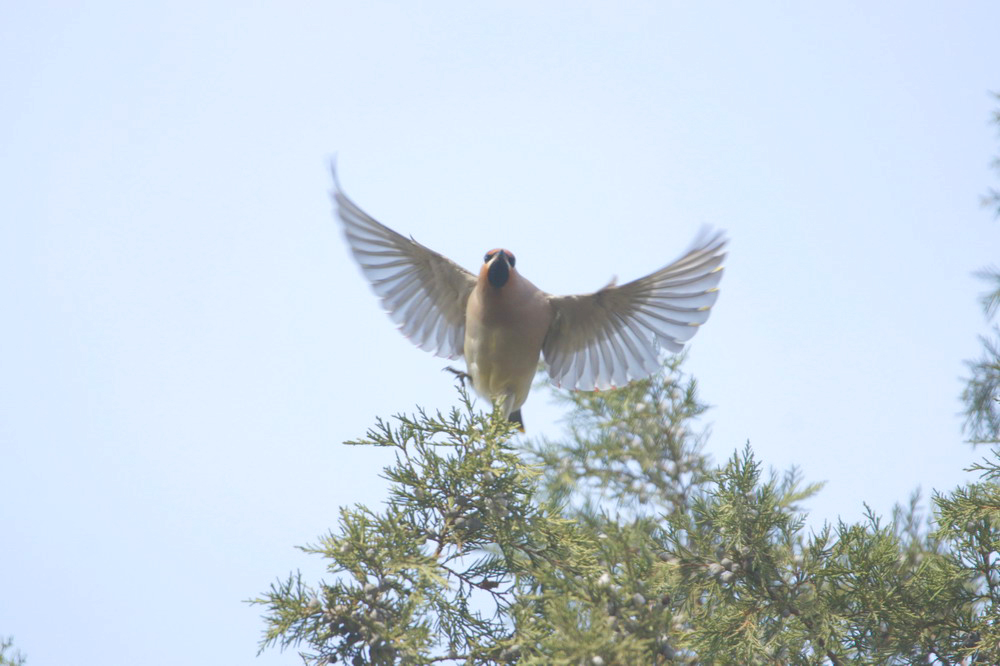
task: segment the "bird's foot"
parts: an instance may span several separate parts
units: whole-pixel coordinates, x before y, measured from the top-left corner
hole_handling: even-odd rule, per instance
[[[456,378],[462,382],[464,388],[466,380],[472,381],[472,376],[464,371],[458,370],[452,367],[448,366],[442,370],[447,371],[453,373],[456,377]]]

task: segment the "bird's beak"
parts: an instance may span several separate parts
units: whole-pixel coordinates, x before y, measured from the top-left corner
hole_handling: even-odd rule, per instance
[[[487,264],[487,276],[491,285],[496,288],[501,288],[507,283],[510,277],[510,264],[505,253],[501,251],[496,253]]]

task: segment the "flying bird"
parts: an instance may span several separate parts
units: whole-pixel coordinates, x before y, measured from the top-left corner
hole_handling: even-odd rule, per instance
[[[421,244],[396,232],[372,218],[342,192],[335,169],[333,199],[351,251],[390,317],[398,324],[402,333],[421,349],[452,359],[464,356],[469,377],[476,392],[501,404],[504,416],[524,430],[521,408],[527,398],[541,355],[554,384],[577,390],[610,389],[651,375],[661,368],[660,350],[678,353],[707,319],[718,295],[727,240],[724,232],[703,228],[687,251],[670,264],[646,276],[619,286],[613,281],[595,293],[557,297],[540,290],[518,271],[514,254],[503,248],[487,251],[477,276]]]

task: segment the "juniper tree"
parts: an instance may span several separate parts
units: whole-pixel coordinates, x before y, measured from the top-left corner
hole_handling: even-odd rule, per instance
[[[381,422],[354,445],[388,447],[396,454],[384,471],[390,491],[383,507],[343,507],[338,528],[303,549],[327,559],[330,579],[306,582],[296,573],[274,584],[256,603],[266,606],[265,646],[298,647],[306,663],[605,664],[659,663],[822,664],[863,663],[1000,663],[997,617],[1000,467],[995,456],[978,466],[982,480],[934,498],[933,531],[919,515],[916,500],[884,520],[870,511],[862,520],[809,529],[800,502],[820,489],[795,473],[766,473],[747,445],[717,466],[703,452],[697,418],[703,411],[693,380],[683,378],[675,360],[662,376],[612,392],[571,395],[566,438],[556,441],[523,441],[500,415],[477,412],[463,391],[459,407],[446,414],[418,413]]]
[[[1000,326],[993,325],[990,335],[980,337],[983,353],[979,360],[966,362],[971,374],[962,395],[965,406],[965,430],[973,444],[1000,444]],[[992,323],[1000,309],[1000,268],[988,267],[974,274],[988,284],[988,289],[980,299],[986,319]],[[983,200],[983,205],[994,209],[996,216],[1000,217],[1000,191],[991,188]],[[1000,129],[1000,110],[994,112],[993,121]],[[1000,173],[1000,156],[993,160],[993,168]]]
[[[982,353],[979,359],[965,363],[972,374],[967,380],[962,396],[965,407],[965,430],[973,444],[1000,444],[1000,326],[993,325],[990,335],[980,337]],[[976,276],[989,283],[989,290],[980,299],[987,320],[992,321],[1000,308],[1000,270],[989,268],[977,272]]]
[[[13,637],[0,638],[0,666],[23,666],[26,662],[25,656],[13,647]]]
[[[390,448],[396,455],[383,474],[391,485],[383,507],[342,507],[338,527],[302,549],[327,559],[330,579],[305,582],[298,573],[281,580],[254,602],[266,607],[262,646],[298,647],[305,663],[397,664],[831,664],[1000,664],[1000,449],[969,470],[980,478],[949,493],[934,493],[930,517],[922,517],[918,493],[886,519],[869,510],[861,520],[810,528],[800,503],[820,490],[820,484],[805,484],[796,470],[765,473],[748,444],[717,466],[704,453],[698,418],[705,410],[693,380],[681,375],[681,359],[672,359],[661,376],[606,393],[569,393],[565,436],[555,440],[523,440],[499,413],[478,413],[462,388],[459,406],[444,414],[421,411],[380,422],[354,445]],[[975,444],[1000,442],[1000,329],[994,328],[965,388],[966,430]],[[1000,308],[1000,272],[990,268],[981,274],[993,284],[982,302],[988,319]],[[983,200],[1000,214],[1000,199],[994,190]]]

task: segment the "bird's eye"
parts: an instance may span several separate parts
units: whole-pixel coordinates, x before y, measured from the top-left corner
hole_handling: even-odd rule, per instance
[[[504,253],[510,266],[514,268],[516,261],[515,256],[511,253],[510,252],[506,252]]]
[[[485,254],[484,259],[484,263],[488,263],[490,260],[495,254],[495,252],[489,252]]]

